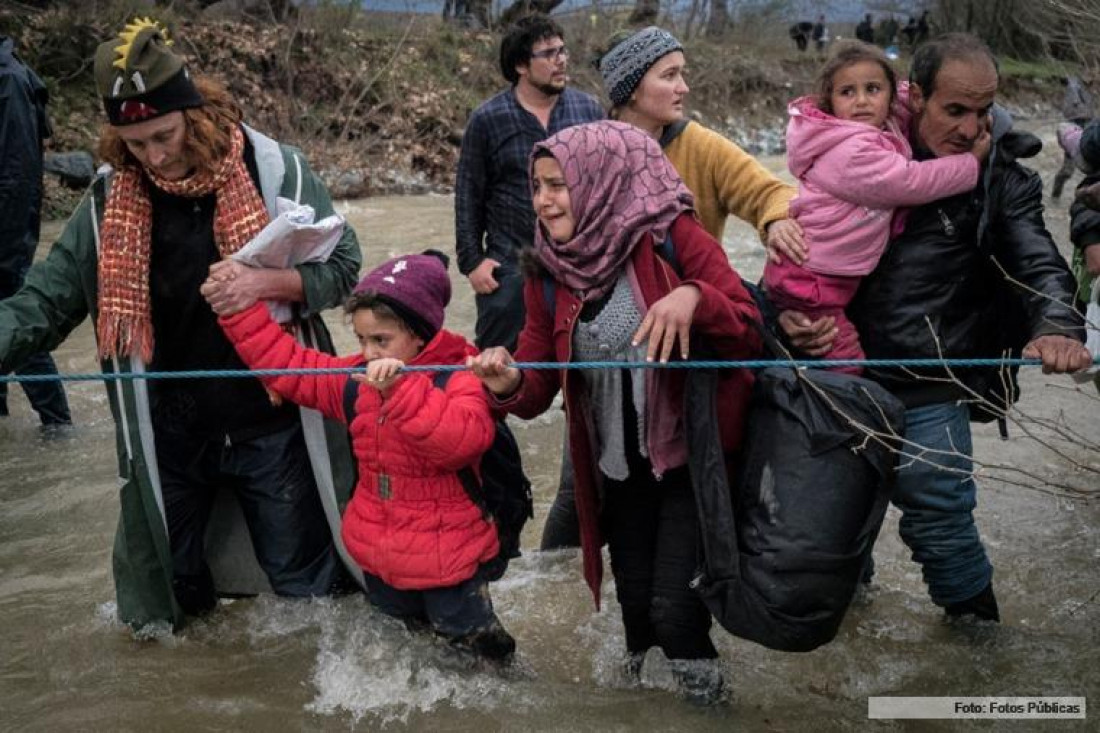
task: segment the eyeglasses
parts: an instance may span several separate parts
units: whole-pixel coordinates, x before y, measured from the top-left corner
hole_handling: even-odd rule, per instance
[[[530,56],[533,59],[545,59],[555,62],[562,58],[568,58],[569,52],[565,45],[554,47],[531,53]]]

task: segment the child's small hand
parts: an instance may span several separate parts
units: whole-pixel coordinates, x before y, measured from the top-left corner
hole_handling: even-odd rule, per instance
[[[979,163],[983,162],[988,158],[991,148],[992,138],[989,129],[984,129],[975,142],[970,152],[978,159]]]
[[[508,350],[502,347],[493,347],[482,351],[479,355],[468,357],[466,361],[467,368],[482,381],[486,388],[496,396],[507,396],[513,394],[519,387],[521,380],[521,372],[512,365],[514,361]]]
[[[403,361],[393,358],[381,358],[367,362],[365,374],[356,374],[351,377],[361,383],[377,389],[383,393],[390,389],[401,376],[401,370],[406,366]]]

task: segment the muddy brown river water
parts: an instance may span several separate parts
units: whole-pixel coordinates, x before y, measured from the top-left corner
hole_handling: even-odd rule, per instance
[[[918,569],[897,537],[897,511],[891,510],[876,550],[878,573],[872,592],[853,606],[835,642],[809,654],[782,654],[713,630],[732,687],[731,704],[712,710],[694,708],[673,695],[669,671],[658,653],[649,655],[641,687],[629,687],[617,669],[623,638],[612,586],[605,583],[602,612],[596,613],[580,575],[576,551],[534,552],[556,482],[562,421],[560,410],[516,427],[535,488],[536,516],[524,536],[525,555],[492,590],[498,612],[519,643],[517,663],[507,672],[470,668],[434,644],[371,610],[362,597],[299,602],[267,597],[223,602],[216,612],[174,636],[137,641],[115,618],[109,556],[118,511],[113,431],[102,384],[79,383],[68,386],[77,426],[62,437],[44,438],[17,387],[10,398],[12,415],[0,424],[0,731],[335,731],[418,730],[444,731],[811,730],[1100,730],[1094,720],[1049,722],[867,721],[868,696],[1084,696],[1100,706],[1100,501],[1074,501],[980,477],[978,520],[995,566],[1004,624],[994,627],[950,627],[927,599]],[[453,249],[452,199],[446,195],[361,200],[337,205],[358,230],[368,267],[398,253],[431,247]],[[976,454],[987,463],[1023,466],[1046,478],[1097,490],[1097,455],[1069,449],[1060,458],[1017,431],[1004,443],[989,425],[976,429]],[[1021,412],[1058,420],[1095,440],[1100,431],[1100,405],[1094,392],[1028,370]],[[732,262],[750,279],[759,275],[763,253],[747,227],[735,226],[724,242]],[[94,372],[91,328],[86,322],[56,353],[61,372]],[[472,334],[473,297],[452,267],[456,298],[448,314],[448,326]],[[329,321],[342,351],[355,348],[350,331],[335,313]],[[1048,221],[1064,246],[1067,227],[1061,205]],[[1049,180],[1058,161],[1048,151],[1039,161]],[[47,226],[47,244],[60,227]]]

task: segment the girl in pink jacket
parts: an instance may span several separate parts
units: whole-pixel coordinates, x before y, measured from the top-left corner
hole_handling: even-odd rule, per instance
[[[839,45],[819,75],[819,94],[796,99],[789,106],[787,141],[789,171],[799,179],[799,194],[790,205],[790,215],[800,224],[810,257],[802,265],[786,260],[765,265],[764,282],[771,301],[781,310],[801,311],[813,319],[829,316],[836,318],[837,336],[825,359],[864,359],[857,332],[843,311],[854,295],[862,277],[874,269],[892,233],[899,233],[905,224],[896,207],[913,207],[974,189],[978,182],[981,165],[990,148],[989,133],[984,134],[971,152],[916,162],[908,140],[908,84],[897,82],[896,74],[880,48],[854,40]],[[839,370],[859,374],[856,366]]]

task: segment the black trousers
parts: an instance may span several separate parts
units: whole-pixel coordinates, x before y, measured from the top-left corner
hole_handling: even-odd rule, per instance
[[[566,425],[558,490],[547,516],[539,550],[553,550],[580,546],[580,529],[576,511],[574,491],[574,474],[568,435],[568,427]]]
[[[500,625],[493,608],[488,583],[479,571],[472,577],[456,585],[422,590],[399,590],[387,584],[379,578],[364,572],[370,602],[385,614],[410,622],[428,623],[438,634],[455,639]]]
[[[658,645],[669,659],[712,659],[719,656],[709,637],[711,617],[702,601],[689,585],[698,568],[700,533],[695,501],[687,468],[681,467],[668,471],[660,482],[655,479],[648,461],[638,457],[631,460],[630,476],[625,482],[606,479],[602,523],[609,548],[618,601],[621,607],[628,652],[639,653]]]
[[[486,295],[475,295],[477,318],[475,329],[475,343],[479,349],[501,346],[514,353],[525,318],[525,311],[523,299],[523,286],[524,280],[516,262],[512,261],[503,263],[494,270],[494,277],[500,286],[493,292]]]
[[[315,483],[300,422],[279,431],[233,444],[201,438],[183,433],[158,430],[156,436],[157,458],[169,535],[177,597],[186,612],[195,612],[212,606],[214,591],[204,556],[205,533],[216,490],[222,486],[232,486],[241,505],[257,559],[277,595],[304,597],[326,595],[343,572]]]

